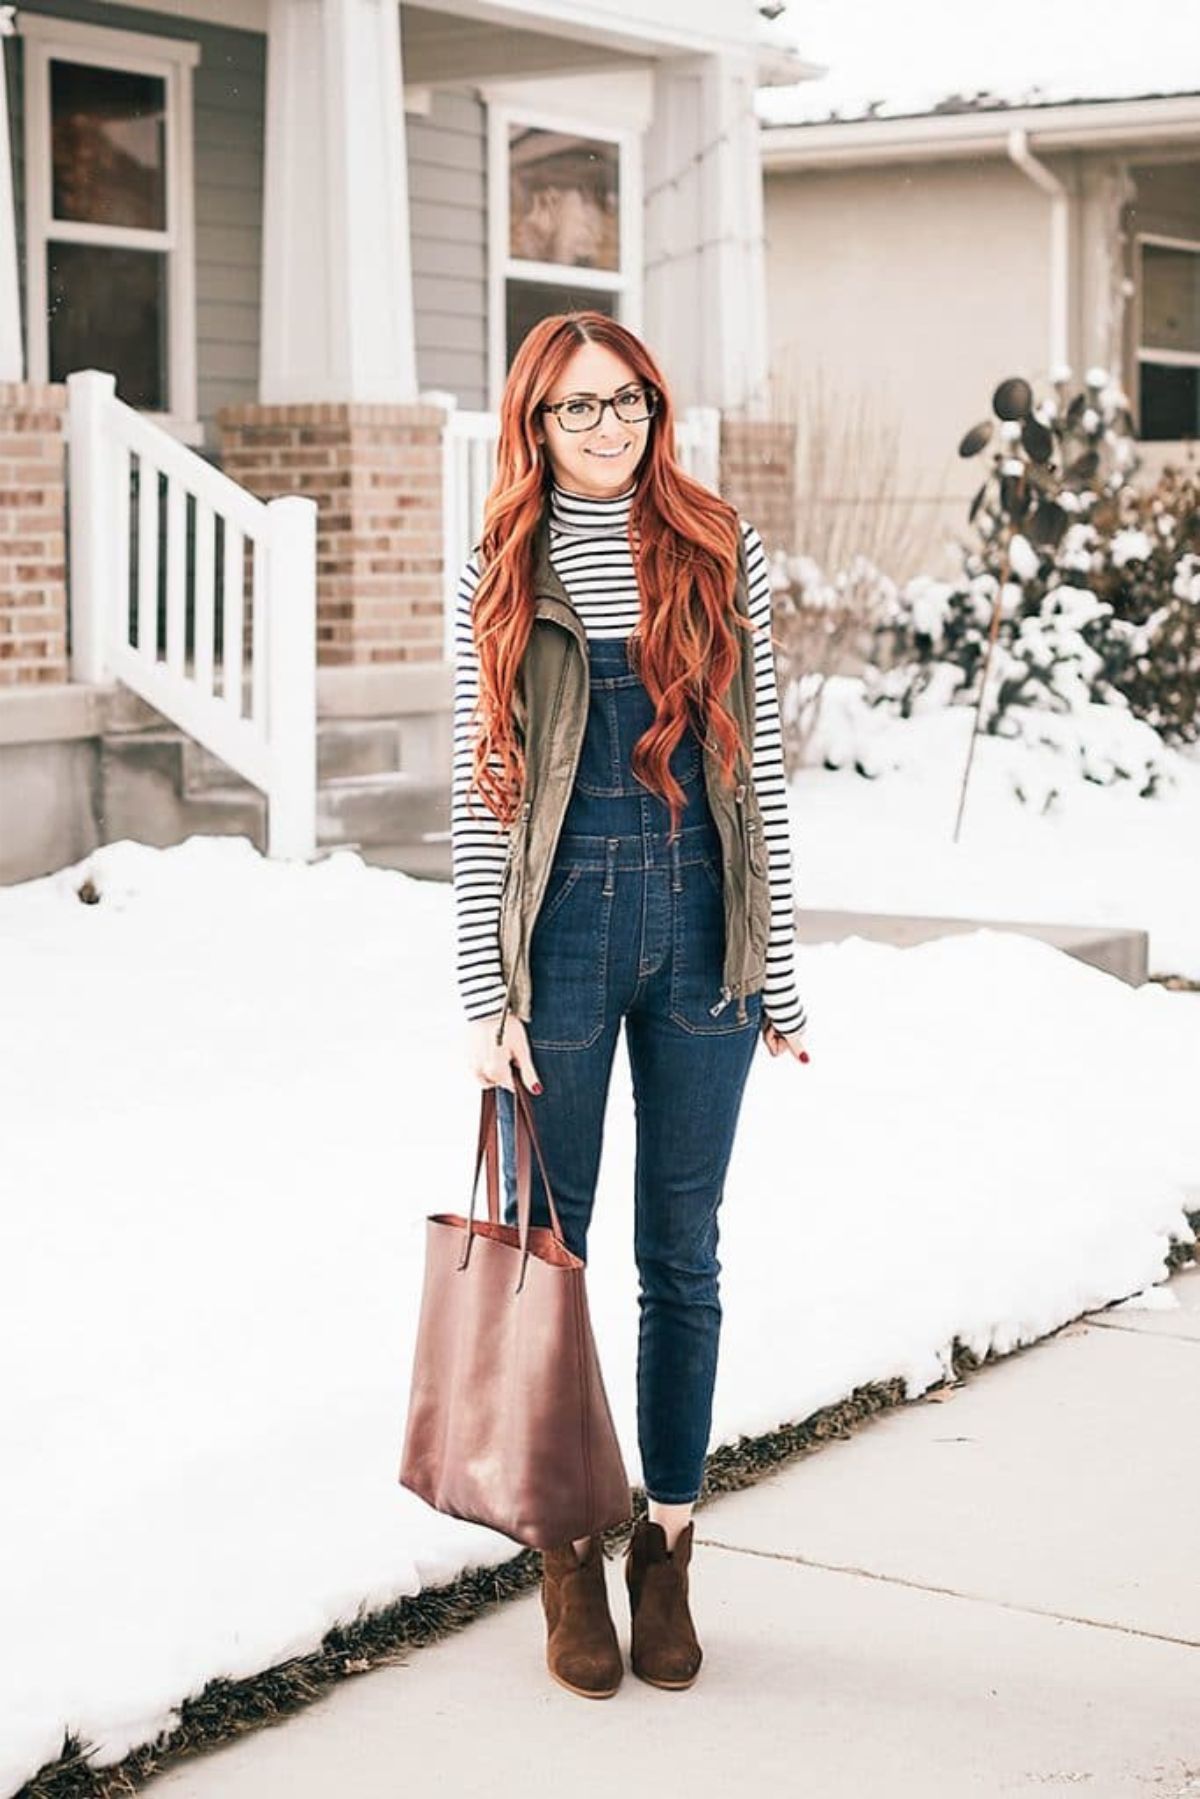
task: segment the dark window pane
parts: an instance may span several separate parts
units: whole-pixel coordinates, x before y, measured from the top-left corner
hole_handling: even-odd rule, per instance
[[[1140,369],[1140,438],[1149,441],[1177,440],[1197,436],[1200,431],[1200,371],[1195,367],[1142,363]]]
[[[1200,353],[1200,252],[1145,243],[1142,254],[1142,348]]]
[[[53,217],[62,220],[154,229],[166,229],[165,151],[166,87],[163,78],[53,59],[51,66]]]
[[[513,125],[509,129],[510,256],[524,259],[617,271],[620,265],[619,222],[619,146],[562,132]]]
[[[114,373],[119,397],[135,408],[168,411],[166,364],[166,257],[164,253],[54,242],[47,245],[50,380],[61,383],[74,370],[91,367]]]
[[[510,366],[518,348],[530,329],[544,317],[575,310],[589,309],[598,311],[610,317],[616,316],[617,294],[556,284],[524,281],[510,278],[506,285],[506,368]]]

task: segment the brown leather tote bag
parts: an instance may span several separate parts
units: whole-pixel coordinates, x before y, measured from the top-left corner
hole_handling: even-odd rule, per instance
[[[632,1517],[632,1497],[599,1366],[586,1296],[585,1263],[565,1245],[523,1078],[514,1066],[515,1132],[518,1223],[507,1226],[500,1218],[499,1118],[495,1086],[484,1087],[469,1214],[428,1215],[424,1281],[399,1482],[439,1511],[485,1525],[525,1544],[547,1549],[596,1532]],[[531,1226],[531,1142],[545,1182],[552,1227]],[[474,1219],[480,1167],[486,1158],[488,1219]]]

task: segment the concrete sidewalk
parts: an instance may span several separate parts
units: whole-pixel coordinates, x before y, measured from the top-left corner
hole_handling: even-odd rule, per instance
[[[1200,1270],[1172,1280],[1180,1311],[1098,1313],[974,1375],[957,1390],[900,1408],[751,1488],[698,1511],[691,1598],[706,1661],[692,1689],[664,1693],[627,1674],[615,1698],[590,1702],[560,1689],[545,1671],[541,1603],[536,1588],[397,1666],[359,1676],[300,1716],[179,1767],[151,1784],[166,1799],[391,1799],[399,1792],[434,1793],[448,1799],[595,1799],[785,1793],[829,1799],[944,1799],[1079,1792],[1091,1799],[1200,1799],[1200,1605],[1195,1522],[1200,1483]],[[628,1618],[621,1560],[606,1568],[619,1634],[628,1645]]]

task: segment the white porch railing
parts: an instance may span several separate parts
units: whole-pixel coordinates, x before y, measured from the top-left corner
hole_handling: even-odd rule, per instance
[[[443,405],[447,411],[443,435],[443,487],[444,651],[447,661],[454,657],[454,620],[458,580],[470,550],[477,541],[482,524],[483,505],[493,477],[499,426],[497,414],[457,409],[453,395],[439,391],[421,396]],[[676,421],[676,456],[688,473],[716,492],[719,486],[720,412],[718,408],[696,407],[685,410]]]
[[[494,413],[458,409],[452,394],[440,393],[433,397],[446,407],[442,446],[443,544],[443,646],[445,660],[453,661],[457,587],[463,566],[481,531],[484,503],[493,478],[500,418]]]
[[[310,860],[316,845],[316,503],[297,496],[262,502],[116,397],[113,375],[89,369],[68,375],[71,674],[79,682],[121,681],[267,796],[269,856]]]
[[[676,458],[690,475],[715,492],[719,491],[720,441],[720,408],[697,406],[684,410],[676,424]]]

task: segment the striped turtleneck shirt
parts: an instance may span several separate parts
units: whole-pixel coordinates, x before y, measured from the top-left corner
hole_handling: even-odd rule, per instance
[[[474,746],[470,718],[477,699],[479,670],[472,625],[472,604],[480,572],[475,552],[463,567],[456,599],[451,846],[456,915],[457,983],[466,1015],[470,1021],[495,1016],[503,1009],[506,991],[498,945],[500,891],[509,830],[491,815],[476,792],[471,817],[465,804]],[[771,919],[763,997],[763,1012],[784,1034],[803,1028],[807,1015],[796,988],[794,970],[793,872],[776,675],[770,634],[771,590],[765,553],[756,528],[741,519],[749,580],[749,613],[758,629],[754,638],[756,723],[751,772],[761,811],[768,856]],[[628,536],[628,520],[635,483],[619,496],[601,499],[575,494],[552,482],[549,493],[550,558],[590,638],[626,638],[640,619],[640,599]]]

